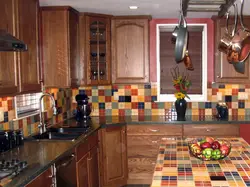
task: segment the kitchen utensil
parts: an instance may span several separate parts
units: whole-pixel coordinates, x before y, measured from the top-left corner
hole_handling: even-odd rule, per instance
[[[76,121],[81,122],[81,121],[85,122],[91,117],[89,117],[92,111],[91,107],[88,103],[89,98],[88,97],[86,94],[79,94],[75,96],[75,100],[77,101],[77,109],[76,107],[77,111],[75,117]]]
[[[237,5],[235,2],[234,7],[234,15],[235,19],[234,22],[234,27],[231,33],[230,34],[228,29],[229,17],[229,12],[226,13],[226,31],[224,35],[221,39],[218,46],[219,51],[224,52],[222,53],[228,54],[229,52],[229,50],[232,45],[232,40],[235,34],[235,33],[237,26],[238,14],[237,9]],[[229,56],[231,56],[230,54]],[[229,60],[230,62],[230,59]]]
[[[231,150],[231,146],[230,142],[224,139],[215,139],[211,137],[207,137],[205,138],[187,138],[186,140],[188,143],[189,150],[190,154],[197,158],[202,160],[205,161],[216,160],[220,160],[225,158],[230,154]]]
[[[218,112],[217,117],[221,119],[227,119],[228,117],[228,105],[227,107],[226,103],[217,103],[216,107],[217,111]]]
[[[250,39],[250,33],[249,29],[247,29],[244,25],[243,21],[243,17],[242,12],[243,12],[244,0],[241,0],[241,4],[240,19],[241,28],[239,29],[235,35],[232,40],[232,45],[230,50],[234,53],[234,57],[233,62],[235,63],[240,62],[244,62],[248,57],[250,53],[249,49]]]
[[[244,74],[245,72],[245,61],[242,61],[238,62],[232,62],[233,65],[235,70],[239,73]]]
[[[194,69],[191,59],[189,55],[188,51],[187,49],[184,59],[184,63],[186,67],[187,70],[193,71]]]
[[[180,63],[183,59],[184,58],[187,46],[188,37],[187,24],[185,19],[183,15],[183,12],[181,12],[181,20],[179,24],[178,29],[176,41],[175,46],[175,59],[177,63]]]

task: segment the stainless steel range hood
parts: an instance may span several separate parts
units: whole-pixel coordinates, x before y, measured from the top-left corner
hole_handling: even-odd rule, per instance
[[[27,51],[28,49],[26,44],[20,40],[16,38],[10,34],[5,31],[0,29],[0,51]]]

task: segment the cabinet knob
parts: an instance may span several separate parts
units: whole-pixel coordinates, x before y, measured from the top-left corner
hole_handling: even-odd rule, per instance
[[[217,77],[217,78],[221,78],[218,74]]]

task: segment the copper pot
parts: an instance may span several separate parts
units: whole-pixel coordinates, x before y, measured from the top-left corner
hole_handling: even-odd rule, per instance
[[[228,60],[230,63],[234,62],[234,63],[246,61],[245,60],[249,57],[250,53],[249,49],[250,41],[250,31],[244,26],[243,21],[242,10],[243,12],[243,6],[244,0],[241,0],[241,6],[240,21],[241,27],[234,36],[232,40],[232,44],[230,47],[230,53],[228,53]]]
[[[184,59],[184,63],[187,70],[193,71],[194,69],[191,59],[189,55],[188,50],[186,50],[186,53]]]

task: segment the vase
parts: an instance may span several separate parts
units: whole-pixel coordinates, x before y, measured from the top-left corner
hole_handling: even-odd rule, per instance
[[[187,105],[187,103],[185,99],[177,99],[175,102],[175,106],[177,114],[177,121],[185,121],[185,116]]]

